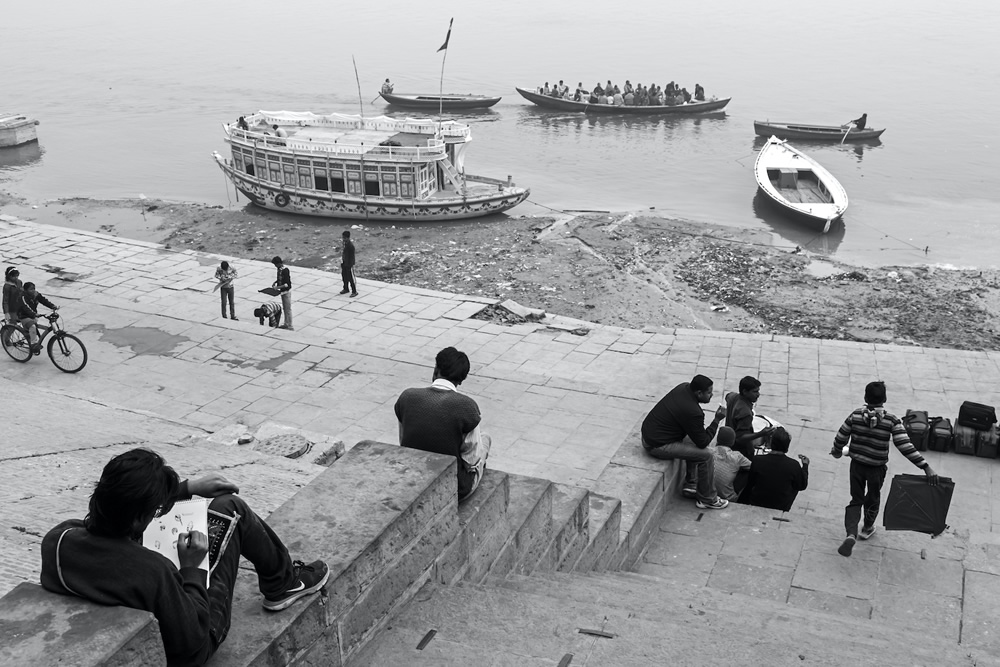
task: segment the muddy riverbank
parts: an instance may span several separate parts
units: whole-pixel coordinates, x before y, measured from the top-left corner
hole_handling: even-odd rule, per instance
[[[104,201],[77,199],[31,204],[8,194],[0,198],[0,212],[28,219],[161,242],[173,248],[189,248],[241,258],[265,260],[278,253],[290,264],[339,272],[340,232],[350,227],[357,247],[357,277],[516,301],[526,306],[598,323],[648,330],[682,327],[968,349],[999,348],[1000,278],[997,271],[954,270],[929,267],[858,268],[787,247],[776,247],[770,234],[724,226],[660,218],[648,212],[517,217],[457,223],[425,223],[418,225],[362,225],[266,212],[255,208],[234,209],[150,200]]]

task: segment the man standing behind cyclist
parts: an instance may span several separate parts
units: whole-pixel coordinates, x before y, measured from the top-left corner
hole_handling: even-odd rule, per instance
[[[41,347],[38,341],[37,319],[38,315],[37,310],[39,302],[56,312],[57,307],[37,291],[33,282],[26,282],[23,286],[19,299],[17,315],[21,325],[27,333],[32,353],[36,355],[40,354]]]

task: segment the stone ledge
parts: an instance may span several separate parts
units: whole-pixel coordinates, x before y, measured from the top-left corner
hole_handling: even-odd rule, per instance
[[[30,666],[64,664],[82,667],[96,666],[121,667],[128,665],[160,666],[166,664],[158,623],[151,613],[124,607],[102,606],[78,598],[51,593],[38,585],[25,582],[18,585],[0,600],[0,663],[6,667],[19,665]]]

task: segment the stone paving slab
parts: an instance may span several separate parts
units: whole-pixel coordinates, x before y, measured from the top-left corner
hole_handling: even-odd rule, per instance
[[[802,559],[821,568],[836,545],[848,492],[847,463],[826,457],[836,428],[861,400],[865,383],[878,378],[887,382],[891,410],[914,408],[954,418],[963,400],[1000,404],[1000,354],[681,329],[649,333],[555,317],[542,322],[507,326],[469,317],[492,300],[359,279],[359,298],[340,297],[340,275],[293,266],[295,332],[260,326],[249,313],[266,298],[255,290],[272,283],[275,269],[266,261],[237,260],[237,322],[220,318],[218,295],[211,292],[213,270],[223,256],[165,249],[161,246],[1,217],[0,256],[61,306],[67,327],[83,339],[91,355],[87,368],[77,376],[59,373],[44,355],[22,365],[0,356],[0,379],[28,400],[13,411],[31,437],[8,438],[0,448],[0,460],[47,456],[81,448],[80,440],[102,445],[133,441],[170,443],[184,435],[271,423],[302,429],[351,446],[362,439],[396,442],[395,399],[404,388],[429,382],[435,353],[448,344],[469,352],[473,370],[463,389],[481,404],[484,429],[494,435],[491,467],[590,488],[644,414],[669,388],[701,371],[714,379],[718,401],[748,373],[764,381],[759,409],[785,424],[793,436],[792,453],[806,453],[814,462],[813,484],[796,505],[802,521],[777,524],[776,532],[801,546]],[[994,578],[995,545],[982,538],[1000,529],[1000,495],[994,482],[997,461],[928,452],[932,466],[958,483],[949,523],[979,546],[970,550],[952,540],[881,534],[849,561],[859,572],[834,584],[798,564],[791,581],[809,581],[821,606],[820,593],[857,593],[877,611],[879,585],[954,599],[955,566],[903,561],[900,567],[937,568],[932,591],[879,579],[889,550],[959,561],[975,558],[976,574]],[[782,564],[768,564],[756,536],[733,532],[753,550],[746,567],[791,567],[787,545],[775,552]],[[2,487],[18,491],[30,486],[45,466],[19,476],[6,464],[0,471]],[[42,513],[52,518],[78,508],[76,496],[55,497]],[[734,558],[726,548],[727,530],[706,535],[715,558]],[[18,544],[25,534],[5,526],[0,531],[0,545]],[[667,518],[689,522],[677,535],[706,530],[693,516]],[[889,473],[914,472],[909,463],[893,453]],[[115,416],[78,418],[92,408]],[[745,526],[764,519],[749,513]],[[93,482],[91,469],[77,483]],[[649,567],[674,567],[650,561]]]

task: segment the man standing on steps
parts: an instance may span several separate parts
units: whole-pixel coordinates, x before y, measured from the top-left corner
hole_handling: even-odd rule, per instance
[[[846,557],[851,555],[857,539],[868,540],[876,531],[875,523],[880,507],[880,491],[886,475],[890,442],[917,467],[923,469],[930,485],[938,484],[938,476],[910,441],[901,420],[885,410],[886,388],[882,381],[868,383],[865,392],[865,405],[853,411],[839,428],[830,454],[839,460],[843,455],[843,448],[849,444],[851,500],[845,511],[846,538],[837,552]],[[858,525],[863,515],[864,522],[859,536]]]
[[[277,290],[282,300],[282,310],[284,314],[284,323],[279,327],[288,330],[293,330],[291,303],[291,291],[292,287],[289,269],[284,265],[280,256],[275,256],[272,260],[272,264],[276,267],[277,273],[273,288]]]
[[[358,296],[354,274],[355,256],[355,247],[350,238],[350,231],[346,230],[342,234],[343,241],[341,270],[342,269],[343,288],[340,294],[342,295],[350,292],[352,298]]]
[[[652,456],[665,460],[678,459],[687,462],[683,494],[687,497],[696,497],[699,509],[722,509],[728,506],[728,501],[717,495],[714,478],[714,452],[709,446],[726,411],[723,406],[718,407],[707,429],[704,424],[705,414],[700,405],[711,401],[714,392],[712,379],[699,374],[689,382],[681,383],[664,396],[649,413],[643,422],[641,429],[643,447]]]

